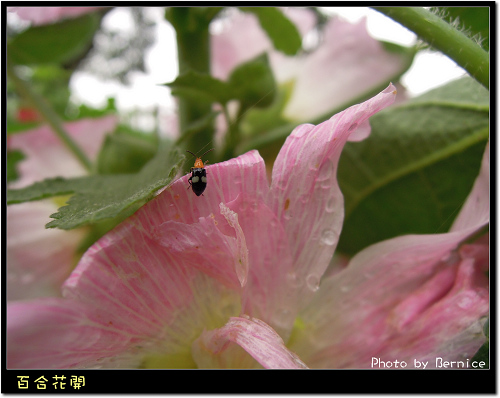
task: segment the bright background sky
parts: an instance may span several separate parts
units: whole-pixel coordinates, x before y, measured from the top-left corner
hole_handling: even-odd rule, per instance
[[[147,70],[147,74],[136,72],[133,76],[131,86],[127,87],[114,83],[100,81],[87,73],[75,73],[72,79],[71,85],[74,101],[100,107],[105,106],[107,97],[115,97],[118,110],[153,109],[157,106],[164,110],[169,109],[173,112],[174,107],[172,98],[168,95],[164,86],[157,85],[173,81],[178,73],[176,58],[175,33],[169,23],[164,20],[164,9],[155,7],[148,10],[156,22],[156,42],[147,50],[145,63]],[[410,95],[414,96],[434,88],[465,75],[465,71],[448,58],[442,54],[425,50],[418,53],[410,70],[403,76],[402,81]],[[338,14],[351,22],[358,22],[362,17],[367,17],[367,27],[370,34],[374,38],[409,46],[416,43],[416,36],[410,31],[376,11],[365,7],[335,7],[322,9],[331,14]],[[132,31],[132,20],[125,9],[118,8],[111,11],[104,19],[103,23],[112,28],[126,32]],[[173,61],[165,63],[165,59]]]

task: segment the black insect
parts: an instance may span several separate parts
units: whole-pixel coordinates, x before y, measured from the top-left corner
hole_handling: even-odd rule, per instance
[[[192,187],[193,192],[198,196],[202,195],[206,188],[207,184],[207,177],[206,172],[202,158],[204,156],[215,148],[212,148],[199,157],[195,154],[190,151],[186,151],[193,155],[196,159],[194,165],[191,169],[192,176],[188,180],[189,184],[188,189]],[[204,162],[208,164],[208,161]]]

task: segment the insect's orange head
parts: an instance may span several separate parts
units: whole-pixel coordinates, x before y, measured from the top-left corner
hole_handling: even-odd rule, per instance
[[[201,158],[196,158],[194,165],[195,168],[203,168],[204,166],[203,162]]]

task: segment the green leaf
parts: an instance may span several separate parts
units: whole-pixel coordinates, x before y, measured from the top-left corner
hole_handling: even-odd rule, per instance
[[[300,50],[302,42],[301,35],[296,27],[280,10],[274,7],[240,7],[241,11],[252,13],[258,18],[260,24],[271,40],[276,50],[280,51],[287,55],[294,55]]]
[[[483,344],[472,358],[470,362],[471,364],[473,361],[480,362],[484,362],[484,366],[481,367],[481,369],[489,369],[489,340]]]
[[[489,14],[492,10],[488,7],[437,7],[438,13],[443,15],[443,19],[450,23],[454,22],[458,23],[458,28],[464,30],[470,36],[475,38],[480,42],[482,47],[487,51],[489,50]]]
[[[487,340],[479,349],[473,357],[472,356],[471,362],[476,361],[480,362],[481,361],[485,363],[484,369],[489,368],[489,319],[487,319],[485,323],[483,328],[483,332]]]
[[[233,70],[229,78],[228,82],[235,93],[235,98],[239,100],[242,108],[240,112],[251,107],[264,108],[270,105],[274,100],[276,89],[276,85],[272,71],[269,64],[267,54],[263,54],[247,62],[241,64]]]
[[[200,25],[208,25],[224,7],[197,7],[176,7],[166,8],[164,16],[167,21],[172,24],[176,31],[192,32],[198,29]]]
[[[234,90],[226,83],[209,75],[190,70],[184,74],[177,77],[173,82],[164,84],[172,89],[172,94],[176,96],[180,96],[196,100],[200,100],[200,96],[207,101],[213,102],[217,102],[224,105],[235,96]]]
[[[11,182],[17,180],[19,177],[17,170],[17,164],[26,157],[24,155],[21,151],[17,150],[8,150],[7,153],[7,182]]]
[[[242,110],[254,107],[260,108],[264,108],[270,105],[274,99],[276,88],[274,77],[266,54],[263,54],[247,62],[241,64],[234,69],[227,82],[214,78],[209,75],[196,72],[191,70],[180,76],[174,81],[165,85],[171,87],[173,95],[189,98],[196,101],[204,100],[210,102],[217,102],[224,105],[229,101],[235,99],[240,101]]]
[[[197,136],[201,132],[212,126],[216,118],[220,113],[219,111],[215,111],[207,114],[203,117],[194,121],[188,125],[186,129],[182,131],[180,136],[175,143],[179,144],[190,139]]]
[[[170,145],[165,144],[160,146],[154,158],[142,168],[140,172],[135,174],[107,175],[98,175],[69,179],[57,178],[44,180],[23,189],[7,191],[7,203],[10,204],[41,199],[56,196],[73,194],[65,206],[58,209],[57,213],[50,216],[55,219],[47,224],[47,228],[73,229],[81,226],[116,217],[128,211],[132,207],[144,204],[159,189],[169,184],[176,174],[184,159],[177,149],[172,149]]]
[[[403,234],[418,233],[442,233],[448,230],[468,195],[478,174],[489,132],[488,91],[471,79],[466,78],[451,83],[397,107],[393,107],[373,116],[370,120],[372,132],[369,138],[361,142],[347,144],[340,159],[338,175],[339,183],[345,198],[345,221],[339,244],[339,250],[348,254],[353,254],[373,243]]]
[[[107,99],[107,104],[102,108],[94,108],[84,104],[79,105],[77,108],[70,109],[68,113],[70,113],[71,120],[86,118],[98,118],[103,117],[110,114],[116,114],[117,110],[115,104],[115,99],[111,97]]]
[[[19,64],[66,63],[77,57],[80,54],[88,49],[91,44],[94,34],[99,26],[100,17],[97,14],[93,13],[76,18],[64,20],[54,24],[38,26],[33,26],[20,33],[7,43],[7,52],[12,62]]]
[[[250,149],[256,148],[255,143],[258,143],[259,138],[267,140],[269,137],[269,132],[274,131],[279,128],[288,125],[289,122],[282,117],[283,110],[293,90],[294,82],[290,81],[279,86],[276,93],[274,102],[268,108],[250,108],[244,115],[241,120],[240,127],[242,135],[236,150],[237,153],[243,153]],[[284,138],[281,140],[266,141],[266,144],[259,147],[259,154],[266,160],[273,161],[276,157],[283,144]],[[295,125],[288,130],[288,135],[293,129]]]
[[[157,149],[157,144],[148,135],[138,133],[128,130],[124,126],[120,126],[113,134],[107,135],[98,157],[97,164],[97,170],[99,174],[112,174],[135,173],[139,171],[155,154]]]
[[[68,195],[74,193],[81,184],[82,188],[91,177],[83,177],[71,179],[67,179],[60,177],[55,177],[38,182],[30,186],[21,189],[7,190],[7,205],[21,203],[29,201],[40,200],[57,196]]]

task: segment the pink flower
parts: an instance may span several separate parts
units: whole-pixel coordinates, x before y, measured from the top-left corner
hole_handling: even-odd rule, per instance
[[[379,42],[368,35],[365,20],[352,24],[337,17],[330,19],[323,33],[322,42],[309,54],[291,57],[274,50],[272,44],[260,26],[255,16],[245,13],[237,13],[228,21],[222,32],[211,36],[213,59],[212,69],[215,77],[225,80],[236,66],[255,57],[263,52],[267,52],[277,82],[281,85],[293,83],[292,95],[285,107],[283,116],[287,119],[298,122],[311,120],[346,104],[393,79],[404,70],[407,61],[400,55],[386,51]],[[311,12],[305,9],[291,8],[284,12],[297,26],[303,36],[310,31],[314,23],[314,18]]]
[[[395,91],[392,85],[372,99],[343,111],[317,126],[305,125],[297,127],[287,139],[275,162],[271,184],[267,180],[264,162],[256,150],[234,159],[207,167],[208,187],[201,198],[187,190],[187,176],[182,177],[90,248],[63,286],[63,297],[8,304],[8,368],[137,367],[155,368],[232,367],[298,368],[346,366],[369,367],[364,358],[379,347],[392,346],[392,352],[405,352],[404,332],[410,327],[415,338],[430,330],[436,332],[436,337],[427,339],[427,347],[434,353],[459,336],[466,337],[470,329],[487,310],[487,291],[476,270],[476,259],[484,259],[484,252],[478,247],[462,247],[457,254],[445,259],[485,218],[476,218],[477,223],[464,225],[458,232],[430,237],[414,237],[403,246],[386,242],[368,249],[368,254],[360,253],[345,269],[334,274],[324,284],[321,278],[335,250],[343,219],[343,199],[336,181],[337,163],[346,139],[358,128],[367,128],[369,117],[394,102]],[[444,304],[466,298],[448,312]],[[372,272],[371,289],[363,282],[367,272]],[[342,339],[351,351],[341,353]],[[386,268],[397,274],[387,281]],[[372,338],[363,328],[377,332]],[[482,340],[476,337],[474,347],[478,348]],[[347,331],[339,330],[338,324],[345,325]],[[343,307],[357,312],[342,312]],[[362,299],[365,306],[356,305]]]
[[[7,300],[16,300],[59,295],[62,282],[68,277],[77,260],[76,250],[85,230],[66,231],[54,229],[45,229],[45,225],[50,221],[50,215],[56,212],[59,206],[54,200],[45,200],[7,206]],[[41,126],[26,132],[15,134],[9,137],[9,148],[22,150],[26,158],[17,166],[21,178],[11,184],[8,188],[21,188],[46,178],[58,176],[69,177],[85,175],[85,170],[62,144],[48,126]],[[117,121],[116,116],[108,116],[100,119],[83,119],[76,122],[66,123],[65,128],[90,158],[95,158],[102,143],[105,134],[115,128]]]
[[[223,20],[224,25],[222,31],[212,34],[211,39],[211,43],[213,59],[212,70],[214,77],[225,80],[228,78],[232,70],[241,63],[248,61],[266,51],[268,51],[273,57],[277,54],[272,43],[265,32],[260,26],[258,20],[253,14],[235,11],[230,18]],[[305,9],[295,8],[287,8],[284,12],[287,17],[295,24],[299,31],[303,36],[314,27],[315,21],[315,17],[313,13]]]
[[[27,156],[19,165],[20,179],[11,184],[10,188],[21,188],[32,184],[37,181],[56,176],[65,177],[71,177],[85,175],[86,171],[71,152],[64,146],[49,126],[45,125],[27,131],[9,136],[9,149],[19,149]],[[89,157],[95,158],[103,142],[105,134],[113,131],[118,123],[115,115],[94,119],[83,119],[73,122],[65,123],[64,127],[69,134]]]
[[[34,25],[43,25],[53,23],[65,18],[73,18],[96,10],[103,7],[8,7],[8,12],[16,12],[19,17],[30,22]]]
[[[441,357],[445,361],[469,360],[484,342],[480,318],[488,315],[489,305],[488,279],[486,275],[488,268],[489,243],[487,234],[474,243],[460,245],[464,240],[489,223],[489,144],[485,152],[480,173],[468,198],[449,233],[437,235],[411,235],[398,237],[368,247],[353,258],[346,269],[330,277],[323,279],[318,293],[300,315],[301,325],[289,346],[310,366],[335,368],[358,367],[371,367],[372,357],[384,362],[405,361],[409,368],[415,366],[415,360],[429,362],[429,369],[437,366],[436,359]]]

